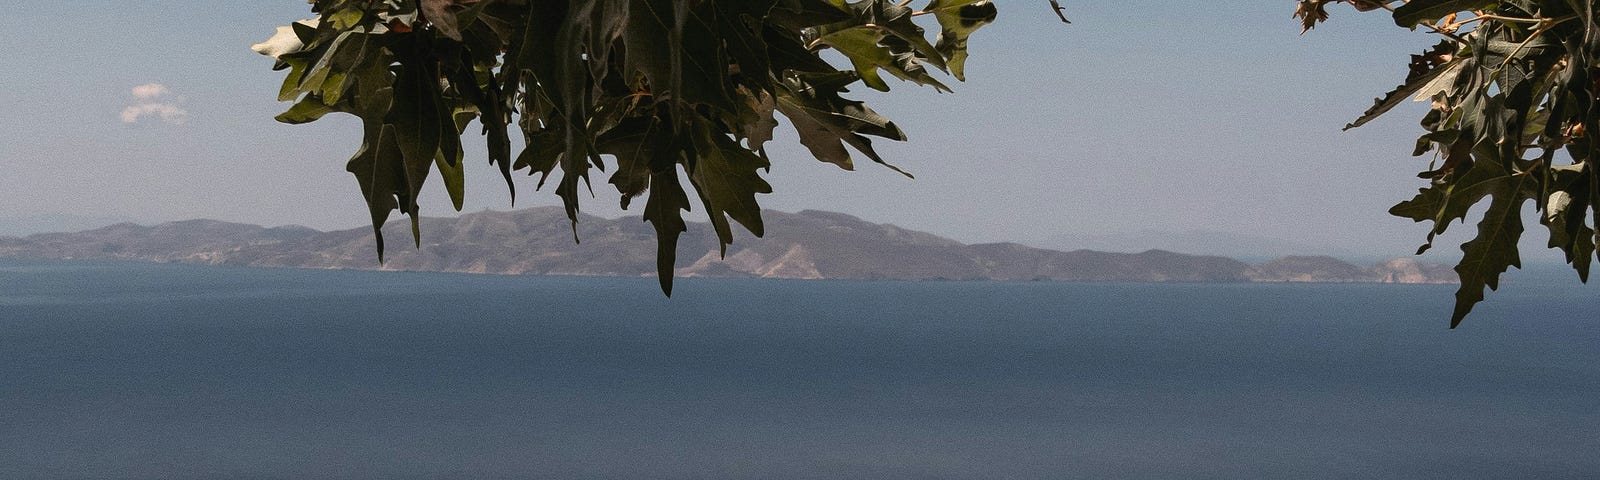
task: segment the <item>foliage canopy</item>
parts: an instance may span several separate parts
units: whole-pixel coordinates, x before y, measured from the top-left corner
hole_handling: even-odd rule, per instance
[[[1413,156],[1434,155],[1428,169],[1419,175],[1429,183],[1413,198],[1390,209],[1391,214],[1434,224],[1419,255],[1455,221],[1465,221],[1474,206],[1487,202],[1474,238],[1462,245],[1463,256],[1456,269],[1462,283],[1451,322],[1454,328],[1484,296],[1484,288],[1497,289],[1499,276],[1513,266],[1522,267],[1517,243],[1524,232],[1523,212],[1530,201],[1549,233],[1549,247],[1559,249],[1583,281],[1587,282],[1597,249],[1593,215],[1600,211],[1600,181],[1594,167],[1600,145],[1590,133],[1600,131],[1600,34],[1595,0],[1415,0],[1405,1],[1353,0],[1300,0],[1296,13],[1308,30],[1327,18],[1326,3],[1349,3],[1361,11],[1386,9],[1400,28],[1423,27],[1444,38],[1439,44],[1412,57],[1403,85],[1385,95],[1346,129],[1358,127],[1409,99],[1432,102],[1421,123],[1426,132],[1418,139]]]
[[[437,170],[458,210],[463,203],[462,135],[473,119],[482,124],[490,162],[498,167],[515,196],[512,171],[527,170],[542,186],[559,170],[555,188],[576,228],[580,187],[592,189],[592,172],[612,167],[608,182],[620,192],[622,208],[644,195],[643,215],[658,235],[658,269],[663,289],[670,295],[677,237],[687,228],[681,212],[692,209],[687,179],[725,248],[733,239],[730,219],[759,237],[764,229],[755,195],[772,191],[758,172],[770,166],[763,144],[772,138],[778,113],[788,119],[815,158],[852,170],[855,160],[846,146],[885,166],[868,136],[904,141],[905,135],[892,121],[844,95],[855,82],[887,92],[884,74],[944,91],[949,88],[930,72],[937,69],[963,80],[969,35],[996,18],[996,6],[990,0],[930,0],[918,11],[901,0],[312,0],[316,19],[294,23],[254,49],[277,59],[275,68],[289,71],[278,97],[297,102],[277,119],[289,123],[312,122],[333,111],[356,115],[364,124],[363,144],[348,163],[369,205],[375,232],[395,209],[410,216],[417,242],[417,198],[429,174]],[[840,53],[852,68],[837,69],[819,55],[824,48]],[[931,39],[913,17],[932,15],[941,27]],[[511,126],[520,130],[524,148],[513,156]]]
[[[886,166],[867,136],[905,140],[896,124],[844,95],[856,83],[887,92],[884,74],[947,92],[934,69],[963,81],[968,37],[997,17],[991,0],[927,0],[919,10],[903,0],[310,0],[318,18],[294,23],[254,49],[277,59],[276,68],[288,72],[278,97],[295,104],[277,120],[305,124],[335,111],[358,116],[364,124],[362,145],[348,163],[369,205],[375,232],[395,209],[410,216],[417,241],[417,198],[426,179],[437,170],[458,210],[463,203],[462,136],[473,119],[481,123],[490,162],[498,167],[515,196],[512,171],[525,170],[543,186],[559,169],[555,190],[576,223],[581,187],[592,189],[591,175],[612,165],[608,181],[619,193],[623,209],[643,195],[643,216],[657,230],[659,278],[670,295],[677,238],[687,228],[681,212],[692,209],[687,180],[726,250],[734,221],[759,237],[763,229],[756,195],[772,190],[758,172],[770,165],[764,148],[782,114],[815,158],[853,170],[852,150]],[[1584,282],[1596,255],[1595,215],[1600,214],[1600,180],[1593,168],[1600,145],[1589,132],[1600,132],[1600,33],[1594,0],[1299,0],[1295,14],[1307,31],[1328,18],[1327,4],[1345,3],[1361,11],[1386,10],[1403,29],[1423,27],[1444,38],[1436,46],[1412,57],[1405,80],[1345,128],[1357,128],[1409,99],[1432,102],[1413,156],[1433,155],[1420,193],[1390,210],[1395,215],[1433,224],[1421,254],[1455,221],[1465,221],[1474,205],[1488,204],[1456,270],[1462,282],[1451,324],[1456,327],[1509,267],[1521,265],[1518,242],[1524,231],[1522,212],[1530,200],[1550,234],[1549,247],[1561,250]],[[931,38],[913,18],[931,14],[940,27]],[[850,68],[838,69],[822,57],[824,49],[837,52]],[[513,125],[524,143],[513,156]]]

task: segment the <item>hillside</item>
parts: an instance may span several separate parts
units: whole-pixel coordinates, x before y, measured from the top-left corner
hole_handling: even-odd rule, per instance
[[[550,207],[504,212],[487,211],[450,218],[423,218],[421,248],[411,248],[409,224],[394,221],[384,228],[391,247],[381,266],[374,251],[375,239],[369,228],[323,232],[301,227],[268,227],[197,219],[151,226],[120,224],[83,232],[42,234],[21,238],[0,238],[0,257],[46,259],[107,259],[248,266],[335,269],[370,269],[530,275],[654,276],[655,243],[651,227],[637,218],[609,219],[587,216],[579,221],[577,245],[562,209]],[[1367,268],[1326,257],[1288,257],[1256,266],[1225,257],[1188,255],[1158,250],[1132,254],[1084,250],[1056,251],[1008,243],[968,245],[927,233],[867,222],[845,214],[813,211],[790,213],[767,211],[765,239],[740,235],[722,259],[709,226],[694,223],[680,241],[677,275],[688,277],[749,277],[806,279],[1005,280],[1050,280],[1116,282],[1351,282],[1448,283],[1456,281],[1449,269],[1402,259]]]

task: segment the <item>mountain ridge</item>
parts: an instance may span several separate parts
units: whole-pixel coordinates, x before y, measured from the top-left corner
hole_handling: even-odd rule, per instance
[[[419,220],[423,236],[417,248],[411,248],[409,222],[393,221],[382,229],[392,245],[380,265],[371,228],[320,231],[300,226],[269,227],[213,220],[188,220],[147,226],[125,223],[80,232],[37,234],[24,237],[0,237],[0,258],[65,259],[103,259],[214,264],[259,267],[421,271],[526,275],[655,276],[655,230],[636,216],[613,219],[582,215],[575,233],[563,210],[554,206],[508,211],[481,211],[450,218],[426,217]],[[1449,268],[1402,258],[1363,267],[1329,257],[1286,257],[1255,265],[1226,257],[1153,250],[1137,253],[1115,253],[1081,249],[1066,251],[1036,248],[1014,243],[966,244],[925,232],[869,222],[847,214],[806,209],[796,213],[764,211],[766,237],[739,236],[723,257],[710,226],[694,222],[680,240],[675,272],[682,277],[743,277],[812,279],[979,280],[1042,280],[1104,282],[1297,282],[1454,283],[1457,279]]]

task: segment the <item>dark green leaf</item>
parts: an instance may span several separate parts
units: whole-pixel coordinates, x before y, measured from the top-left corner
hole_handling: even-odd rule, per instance
[[[1486,188],[1491,198],[1490,205],[1479,225],[1477,237],[1462,245],[1463,256],[1456,268],[1461,283],[1454,312],[1451,319],[1451,328],[1455,328],[1484,296],[1484,288],[1497,291],[1499,276],[1510,267],[1521,267],[1518,242],[1523,232],[1521,207],[1536,193],[1534,175],[1519,173],[1495,177]],[[1477,168],[1498,169],[1492,166]]]
[[[308,123],[319,119],[327,114],[338,110],[331,106],[324,104],[319,96],[309,94],[283,113],[275,117],[276,121],[289,124],[297,124]]]
[[[1571,165],[1550,168],[1550,176],[1547,181],[1552,191],[1543,195],[1544,203],[1541,221],[1550,231],[1549,247],[1559,249],[1564,253],[1566,260],[1577,272],[1581,280],[1587,282],[1592,261],[1595,254],[1594,238],[1596,233],[1587,223],[1589,215],[1589,175],[1585,165]]]
[[[632,0],[627,25],[621,39],[628,53],[624,71],[642,72],[659,95],[688,104],[706,105],[725,111],[734,111],[736,107],[729,92],[732,83],[728,82],[726,53],[714,30],[694,11],[690,11],[684,3],[671,0]]]
[[[672,293],[672,285],[678,239],[682,233],[687,231],[687,226],[682,217],[682,212],[690,210],[690,202],[679,180],[676,164],[671,164],[664,170],[651,172],[650,191],[643,216],[645,221],[652,223],[656,231],[658,240],[657,261],[658,280],[664,293],[670,297]]]
[[[1431,22],[1437,20],[1453,13],[1481,9],[1496,4],[1500,0],[1411,0],[1406,3],[1395,8],[1393,15],[1396,24],[1405,28],[1411,28],[1425,22]]]
[[[406,182],[404,160],[397,143],[395,130],[392,125],[385,125],[378,122],[368,122],[363,146],[348,163],[347,170],[356,177],[369,209],[377,245],[377,253],[381,262],[385,247],[382,229],[392,211],[403,207],[397,200],[398,195],[403,194]]]
[[[442,135],[446,133],[441,127],[441,120],[449,118],[446,113],[439,111],[437,74],[425,65],[404,65],[395,86],[393,108],[385,121],[393,125],[404,163],[403,173],[406,179],[407,190],[400,197],[402,211],[410,215],[415,223],[417,215],[417,198],[439,155]],[[413,238],[420,248],[420,235]]]
[[[1426,98],[1445,91],[1454,83],[1454,79],[1466,65],[1465,61],[1458,59],[1446,60],[1455,48],[1453,42],[1445,41],[1421,55],[1413,55],[1410,72],[1404,83],[1384,96],[1375,100],[1374,105],[1363,113],[1358,119],[1343,128],[1347,130],[1359,127],[1380,116],[1414,96]]]
[[[908,176],[905,172],[884,161],[873,148],[870,141],[861,134],[873,135],[896,140],[905,140],[905,134],[892,122],[873,111],[861,102],[848,100],[838,95],[840,83],[851,79],[846,72],[832,74],[807,76],[792,75],[785,81],[777,99],[777,109],[794,124],[802,143],[820,160],[838,165],[848,170],[853,168],[853,163],[842,144],[847,143],[877,162]]]
[[[758,238],[764,234],[760,207],[755,198],[756,194],[772,193],[770,185],[758,175],[758,171],[769,166],[766,160],[743,148],[704,119],[698,119],[693,129],[693,156],[688,165],[689,178],[706,208],[710,220],[721,242],[723,255],[733,238],[728,218],[735,220]]]

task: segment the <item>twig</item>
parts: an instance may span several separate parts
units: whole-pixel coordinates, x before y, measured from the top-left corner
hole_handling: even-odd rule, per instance
[[[1064,15],[1065,8],[1059,4],[1059,0],[1049,0],[1051,5],[1062,22],[1068,24],[1072,23]]]

